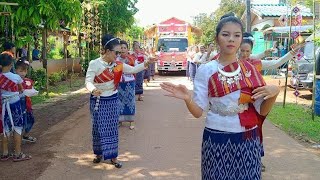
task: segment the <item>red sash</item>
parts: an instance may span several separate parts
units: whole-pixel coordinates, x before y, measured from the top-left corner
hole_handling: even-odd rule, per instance
[[[1,73],[0,74],[0,89],[7,91],[14,92],[18,92],[18,85]],[[1,93],[0,94],[0,133],[2,133],[3,129],[2,122],[1,117],[2,119],[2,108]]]
[[[120,56],[123,58],[128,60],[128,63],[127,64],[131,66],[135,66],[135,61],[136,57],[135,56],[131,54],[132,55],[129,54],[127,55],[123,56],[125,57]]]
[[[142,52],[135,52],[134,54],[139,64],[143,63],[145,61],[144,57],[146,55]]]
[[[119,83],[122,75],[123,69],[123,63],[118,61],[117,61],[115,66],[112,68],[107,68],[100,74],[96,76],[95,75],[94,82],[97,83],[104,83],[109,81],[114,80],[115,89],[117,89]]]
[[[14,82],[1,73],[0,76],[0,89],[2,89],[6,91],[14,92],[18,92],[18,85]]]
[[[261,72],[262,70],[262,63],[260,59],[253,59],[250,58],[243,60],[246,61],[250,63],[255,66],[258,71]]]
[[[221,97],[241,89],[241,96],[240,94],[239,104],[249,103],[249,109],[239,114],[240,124],[247,129],[253,128],[254,126],[258,125],[258,114],[255,109],[253,105],[253,101],[251,98],[253,90],[257,88],[265,85],[265,81],[261,75],[253,65],[247,62],[242,61],[238,63],[236,62],[229,65],[222,69],[227,72],[231,72],[237,69],[240,64],[242,80],[240,80],[238,84],[233,84],[235,85],[230,88],[226,82],[223,83],[219,81],[218,72],[215,73],[210,77],[208,87],[209,97]],[[246,74],[250,74],[251,72],[251,76],[246,77]]]
[[[32,80],[27,78],[24,78],[23,85],[22,83],[23,89],[31,89],[33,88],[33,84],[34,84]],[[32,102],[30,97],[27,96],[25,97],[26,101],[26,106],[27,112],[31,112],[32,110]]]

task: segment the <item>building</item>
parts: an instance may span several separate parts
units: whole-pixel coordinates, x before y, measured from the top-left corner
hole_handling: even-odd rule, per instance
[[[282,3],[278,3],[276,4],[251,4],[251,30],[253,35],[255,39],[255,45],[253,49],[253,54],[262,52],[266,49],[272,47],[276,41],[285,47],[287,47],[290,28],[290,23],[289,19],[284,22],[280,22],[281,17],[290,17],[291,13],[290,8],[286,4]],[[293,26],[291,31],[297,31],[302,34],[306,37],[312,33],[308,30],[312,28],[313,20],[313,14],[310,8],[300,5],[296,5],[300,10],[302,17],[302,26]],[[242,15],[241,20],[246,24],[247,16],[246,18],[246,12]],[[287,51],[283,51],[284,54]]]
[[[251,30],[254,31],[262,31],[270,27],[275,27],[284,26],[280,23],[279,18],[284,15],[290,16],[290,8],[285,4],[252,4],[251,7]],[[299,9],[300,8],[303,19],[303,25],[312,25],[313,23],[313,15],[311,11],[311,9],[301,5],[298,5]],[[246,23],[246,13],[244,13],[241,18],[242,21]]]

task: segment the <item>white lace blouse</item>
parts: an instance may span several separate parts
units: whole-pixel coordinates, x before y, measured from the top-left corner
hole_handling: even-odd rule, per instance
[[[104,61],[100,58],[94,60],[90,61],[88,69],[86,74],[85,85],[87,89],[91,92],[95,89],[99,89],[103,92],[100,96],[110,96],[118,92],[117,90],[114,90],[114,82],[113,80],[103,83],[94,83],[94,77],[102,73],[106,68],[111,67],[108,63]],[[126,73],[131,74],[139,72],[145,69],[144,64],[145,63],[140,64],[133,67],[129,65],[125,64],[123,64],[123,72]]]
[[[196,104],[204,111],[210,106],[206,119],[205,126],[212,129],[229,132],[243,132],[247,130],[240,125],[240,120],[238,114],[232,115],[221,115],[215,112],[217,110],[223,110],[226,112],[231,109],[238,105],[238,101],[240,97],[240,90],[233,92],[222,97],[208,97],[208,85],[209,79],[212,75],[218,71],[218,66],[221,66],[222,69],[224,67],[216,61],[212,61],[205,64],[201,64],[197,73],[194,82],[194,92],[193,99]],[[253,104],[258,113],[260,113],[260,106],[264,99],[257,99]]]

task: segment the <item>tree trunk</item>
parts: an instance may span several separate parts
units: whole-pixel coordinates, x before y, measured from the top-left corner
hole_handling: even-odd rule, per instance
[[[41,60],[42,58],[43,68],[45,69],[46,77],[46,83],[45,88],[46,94],[48,97],[48,76],[47,59],[47,26],[45,25],[43,29],[42,36],[42,42],[43,46],[42,50],[41,54],[42,52],[42,56]]]

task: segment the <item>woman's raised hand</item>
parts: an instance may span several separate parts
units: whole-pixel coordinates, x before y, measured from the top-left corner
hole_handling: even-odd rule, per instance
[[[256,99],[263,98],[265,100],[270,99],[268,98],[272,98],[278,95],[280,91],[280,90],[277,86],[273,85],[268,85],[254,89],[252,93],[255,94],[252,97],[252,99]]]
[[[186,87],[186,86],[180,84],[178,85],[173,84],[168,82],[165,82],[160,84],[161,88],[166,91],[170,93],[165,95],[167,96],[174,97],[179,99],[186,100],[190,99],[191,96],[189,91]]]

